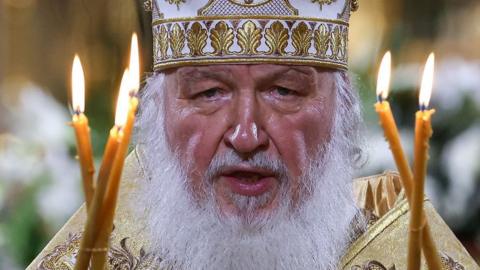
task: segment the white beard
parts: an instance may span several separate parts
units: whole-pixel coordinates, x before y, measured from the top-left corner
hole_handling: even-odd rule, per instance
[[[279,195],[282,202],[270,215],[258,218],[246,224],[242,218],[226,217],[220,214],[215,201],[213,192],[207,193],[209,198],[200,202],[193,199],[185,173],[185,167],[167,145],[163,128],[163,116],[157,105],[155,109],[160,111],[149,125],[148,132],[139,133],[143,143],[144,161],[149,180],[141,189],[139,198],[146,211],[147,235],[151,242],[152,251],[162,258],[162,266],[174,266],[173,269],[211,269],[215,270],[234,269],[242,270],[255,269],[320,269],[324,270],[337,268],[339,260],[354,237],[354,232],[364,229],[365,223],[354,203],[351,191],[352,168],[344,136],[336,136],[340,124],[336,122],[330,143],[324,149],[323,158],[317,157],[311,161],[310,165],[302,179],[304,193],[300,193],[301,203],[293,208],[288,202],[289,194]],[[144,116],[152,118],[151,112],[144,111]],[[154,82],[152,88],[158,88],[161,82]],[[237,197],[239,201],[245,200]],[[242,202],[248,206],[248,202]]]

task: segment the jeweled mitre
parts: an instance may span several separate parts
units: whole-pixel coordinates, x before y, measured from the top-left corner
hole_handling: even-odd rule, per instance
[[[151,5],[152,14],[154,70],[160,70],[172,67],[191,65],[200,65],[224,63],[273,63],[311,65],[342,69],[347,69],[347,51],[349,18],[351,11],[357,8],[357,0],[191,0],[152,0]]]

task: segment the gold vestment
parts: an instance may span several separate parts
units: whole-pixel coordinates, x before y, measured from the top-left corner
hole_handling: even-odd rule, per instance
[[[388,172],[380,175],[356,179],[354,183],[354,191],[358,205],[369,219],[369,225],[367,231],[362,233],[350,247],[340,262],[339,269],[346,270],[399,270],[406,269],[409,214],[409,208],[404,196],[397,174]],[[139,270],[148,269],[159,269],[155,266],[161,258],[157,258],[153,253],[149,252],[149,242],[144,233],[145,227],[144,220],[138,219],[130,205],[123,198],[133,191],[140,184],[131,179],[145,179],[138,176],[143,174],[140,151],[136,148],[127,159],[123,174],[123,178],[115,221],[115,228],[112,234],[108,263],[110,269],[135,269]],[[81,232],[84,226],[86,215],[83,205],[71,218],[30,265],[26,270],[73,269],[76,255],[80,244]],[[476,263],[435,210],[430,202],[426,198],[424,206],[436,245],[440,252],[444,269],[480,269]],[[423,269],[428,269],[423,261]]]

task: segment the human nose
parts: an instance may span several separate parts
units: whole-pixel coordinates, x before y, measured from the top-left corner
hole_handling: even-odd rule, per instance
[[[257,107],[258,106],[253,96],[251,97],[240,98],[240,102],[237,102],[236,106],[232,111],[234,121],[228,131],[225,133],[224,138],[226,145],[232,148],[241,155],[248,156],[267,147],[268,145],[268,137],[262,125],[260,112]]]

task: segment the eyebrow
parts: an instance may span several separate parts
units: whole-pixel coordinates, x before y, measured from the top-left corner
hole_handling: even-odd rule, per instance
[[[233,75],[231,71],[227,69],[217,69],[213,70],[209,69],[205,70],[193,69],[189,70],[183,71],[179,73],[179,79],[184,78],[188,78],[187,83],[190,82],[207,78],[224,81],[233,81]]]
[[[293,66],[292,67],[291,65],[290,70],[294,70],[305,74],[305,75],[309,75],[309,76],[314,74],[313,69],[312,67]]]
[[[230,69],[226,68],[218,68],[212,67],[207,69],[197,68],[191,68],[181,71],[177,79],[181,84],[185,84],[189,85],[198,81],[209,79],[220,81],[228,84],[232,84],[236,80],[233,73]],[[301,73],[302,76],[307,76],[309,83],[313,81],[314,69],[310,67],[298,66],[289,66],[275,71],[262,77],[262,81],[269,81],[276,80],[285,76],[289,77],[294,74],[287,74],[291,72],[291,71]]]
[[[289,66],[288,68],[279,70],[271,74],[266,75],[263,79],[263,80],[268,81],[287,79],[287,80],[293,76],[300,76],[303,78],[305,75],[307,83],[312,83],[314,80],[314,74],[313,70],[307,67],[295,66]],[[301,73],[296,75],[295,74],[295,73]],[[290,72],[294,72],[293,74]]]

